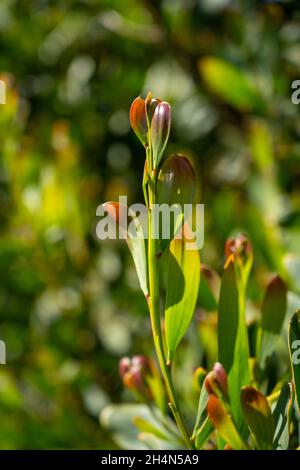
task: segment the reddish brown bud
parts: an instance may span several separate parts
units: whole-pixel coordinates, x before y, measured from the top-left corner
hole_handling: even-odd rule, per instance
[[[209,372],[205,380],[205,386],[207,390],[208,394],[219,396],[223,396],[224,398],[228,398],[228,385],[227,376],[226,372],[221,364],[217,362],[214,366],[213,371]]]
[[[217,362],[214,366],[213,371],[215,375],[216,380],[219,386],[221,391],[226,395],[228,395],[228,385],[227,374],[221,363]]]
[[[229,238],[226,243],[225,246],[225,254],[228,259],[232,254],[234,257],[238,256],[242,258],[246,261],[252,254],[252,248],[251,244],[245,234],[240,234],[233,238]]]
[[[152,374],[151,364],[150,360],[146,357],[139,355],[132,357],[132,359],[125,357],[120,360],[119,366],[119,370],[123,383],[128,389],[133,390],[137,392],[141,395],[148,398],[151,397],[151,393],[148,387],[146,377]]]
[[[152,119],[156,108],[159,103],[161,103],[161,100],[157,98],[152,98],[148,103],[146,102],[148,117],[150,124],[152,121]]]
[[[148,142],[147,133],[148,133],[147,118],[147,114],[145,101],[141,97],[137,97],[133,102],[130,109],[130,120],[131,126],[134,131],[144,146],[146,146]]]
[[[125,377],[124,376],[128,371],[130,369],[131,363],[130,359],[127,357],[123,357],[119,362],[119,373],[121,378]]]
[[[169,205],[178,204],[183,205],[192,203],[195,195],[196,183],[195,172],[190,162],[186,156],[178,154],[170,155],[163,164],[158,176],[157,189],[157,195],[158,203],[161,204],[165,203]]]

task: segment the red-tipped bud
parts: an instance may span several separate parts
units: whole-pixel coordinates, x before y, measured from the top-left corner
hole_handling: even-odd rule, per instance
[[[173,154],[164,162],[158,176],[157,187],[157,199],[159,204],[165,203],[169,205],[178,204],[182,206],[185,204],[191,204],[194,199],[196,187],[196,179],[194,170],[190,162],[186,156],[178,154]]]
[[[128,389],[133,390],[144,396],[144,397],[151,398],[151,393],[148,387],[146,379],[152,374],[151,362],[148,358],[138,355],[140,356],[135,356],[131,359],[127,357],[121,358],[119,365],[119,372],[122,379],[123,383]]]
[[[208,394],[216,395],[217,396],[221,396],[227,399],[228,397],[228,385],[227,376],[226,372],[223,367],[219,362],[214,365],[213,371],[209,372],[209,373],[206,377],[205,382],[205,386],[207,390]]]
[[[235,257],[239,257],[244,263],[251,257],[252,257],[252,248],[251,244],[248,239],[245,235],[241,233],[234,238],[229,238],[226,243],[225,246],[225,254],[227,259],[231,256]]]
[[[132,357],[132,362],[131,360],[132,366],[138,367],[146,372],[149,367],[149,361],[147,357],[141,355],[137,355]]]
[[[227,374],[221,363],[217,362],[214,366],[213,371],[215,375],[216,380],[220,388],[224,395],[228,395],[228,383]]]
[[[137,97],[133,102],[130,109],[130,120],[131,126],[135,133],[145,147],[147,145],[148,141],[147,135],[148,131],[147,120],[147,116],[146,103],[141,97]]]
[[[153,156],[153,167],[154,169],[158,167],[160,161],[168,140],[170,131],[171,121],[171,107],[169,103],[162,101],[156,105],[151,124],[151,133]]]
[[[238,278],[246,285],[248,279],[252,264],[253,260],[253,253],[252,246],[247,237],[243,234],[239,234],[236,238],[229,238],[226,243],[225,248],[226,259],[225,268],[227,268],[230,263],[234,263],[234,264]]]
[[[124,357],[120,360],[119,365],[119,373],[121,378],[123,379],[124,375],[129,371],[131,364],[131,362],[129,358],[128,357]]]
[[[211,393],[208,398],[207,407],[207,412],[210,420],[213,425],[219,433],[224,440],[229,444],[232,449],[241,450],[246,447],[239,434],[233,421],[231,416],[222,400]]]
[[[158,104],[161,103],[161,100],[157,98],[152,98],[148,101],[148,103],[146,99],[146,104],[148,116],[148,119],[151,124],[152,120],[152,119],[154,115],[155,110]]]

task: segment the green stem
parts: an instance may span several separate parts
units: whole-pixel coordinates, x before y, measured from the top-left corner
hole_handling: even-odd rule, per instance
[[[156,256],[157,250],[157,241],[152,235],[153,231],[152,222],[153,206],[155,203],[155,183],[150,174],[148,187],[149,191],[148,234],[148,257],[149,279],[149,289],[150,293],[149,302],[149,306],[152,330],[155,348],[161,370],[169,399],[169,405],[182,436],[188,448],[191,449],[192,445],[184,422],[180,410],[173,383],[171,369],[167,364],[166,359],[163,341],[159,308],[159,279],[158,260]]]

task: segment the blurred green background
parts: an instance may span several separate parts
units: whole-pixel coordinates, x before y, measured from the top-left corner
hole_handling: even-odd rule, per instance
[[[255,262],[249,293],[253,305],[261,299],[261,287],[270,272],[279,271],[291,288],[290,305],[297,303],[300,289],[300,107],[291,103],[291,82],[300,78],[300,9],[297,2],[279,2],[219,0],[0,0],[0,73],[7,86],[7,103],[0,108],[0,337],[7,345],[7,364],[0,366],[0,448],[112,448],[114,444],[98,422],[99,413],[106,404],[130,399],[123,390],[117,371],[120,357],[137,353],[152,354],[151,337],[146,304],[140,291],[133,264],[125,245],[120,242],[98,242],[95,236],[96,208],[100,203],[127,194],[130,202],[142,201],[141,180],[144,158],[143,150],[130,128],[128,116],[130,104],[136,96],[149,90],[172,104],[173,118],[169,152],[177,150],[190,155],[196,165],[200,184],[198,200],[205,204],[205,242],[201,260],[221,272],[224,261],[223,248],[227,236],[242,230],[248,233],[254,246]],[[192,368],[202,363],[202,354],[200,349],[194,356]]]

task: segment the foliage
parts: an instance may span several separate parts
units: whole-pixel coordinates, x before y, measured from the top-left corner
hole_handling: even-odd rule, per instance
[[[183,1],[129,0],[123,3],[110,0],[0,1],[0,78],[6,81],[6,105],[0,105],[0,337],[7,345],[7,365],[0,365],[0,448],[111,448],[117,447],[174,448],[184,446],[166,405],[166,392],[156,365],[146,379],[156,406],[131,403],[142,398],[123,388],[117,371],[120,358],[139,354],[154,359],[148,308],[130,255],[122,242],[99,242],[95,236],[96,208],[102,202],[115,200],[121,194],[128,194],[128,203],[142,200],[143,149],[131,130],[127,111],[133,98],[150,90],[172,104],[172,126],[165,152],[187,154],[199,183],[194,199],[205,204],[205,241],[201,256],[201,280],[195,311],[190,322],[174,354],[173,377],[185,424],[196,448],[225,447],[226,435],[217,438],[206,412],[207,392],[198,375],[200,365],[210,372],[219,358],[229,375],[229,391],[235,395],[233,406],[217,396],[244,445],[260,447],[271,444],[258,442],[257,427],[245,417],[237,397],[240,386],[252,387],[267,399],[274,421],[273,447],[298,448],[299,365],[289,360],[297,357],[296,342],[300,340],[296,312],[300,306],[299,107],[291,103],[291,81],[299,78],[299,15],[297,2],[217,1],[197,0]],[[236,238],[237,233],[246,233],[253,246],[254,259],[245,294],[236,262],[227,264],[222,250],[228,238]],[[218,315],[223,317],[224,283],[229,282],[235,298],[228,298],[236,313],[231,323],[244,314],[243,332],[217,327]],[[243,378],[238,363],[231,372],[226,368],[238,351],[242,347],[243,364],[247,357],[248,371]],[[159,259],[162,295],[167,284],[168,260],[166,254]],[[272,283],[278,278],[281,286],[272,321]],[[224,352],[225,334],[236,340]],[[157,151],[157,165],[161,167],[161,146]],[[244,336],[246,328],[248,343],[236,339]],[[139,256],[140,274],[146,271]],[[104,408],[102,426],[97,418]],[[239,387],[234,387],[234,376],[238,377]],[[163,242],[161,251],[169,250]]]

